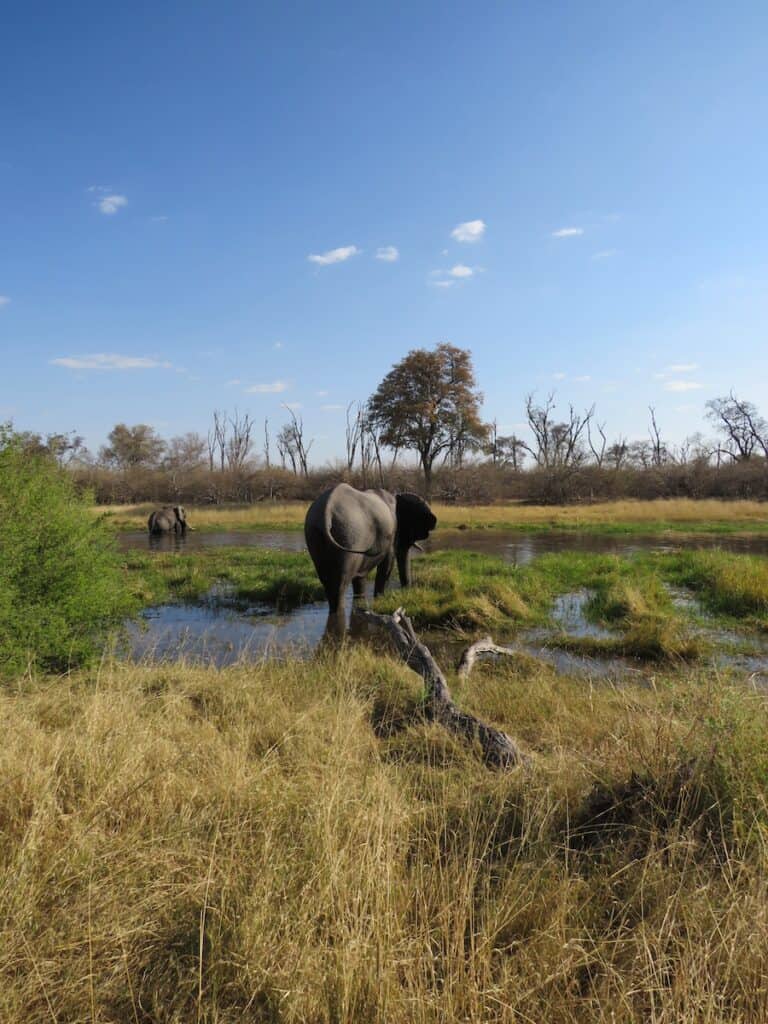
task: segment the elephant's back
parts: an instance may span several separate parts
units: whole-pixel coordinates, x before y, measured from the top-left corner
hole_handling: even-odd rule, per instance
[[[318,496],[308,510],[305,520],[305,538],[310,549],[313,543],[327,542],[329,533],[332,540],[343,547],[359,550],[368,550],[391,542],[395,527],[394,514],[380,495],[374,491],[360,491],[346,483],[339,483]]]

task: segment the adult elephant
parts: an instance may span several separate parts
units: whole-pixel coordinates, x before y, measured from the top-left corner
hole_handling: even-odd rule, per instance
[[[342,605],[344,594],[351,581],[355,596],[363,596],[365,577],[376,567],[374,595],[382,594],[396,560],[401,584],[405,588],[411,584],[410,551],[434,529],[437,521],[428,504],[420,496],[409,493],[394,494],[382,489],[357,490],[344,482],[322,493],[310,506],[305,517],[305,536],[308,549],[327,597],[331,614],[336,613]]]
[[[185,534],[188,528],[184,506],[167,506],[152,512],[148,519],[148,529],[150,534],[155,536],[173,532],[177,534]]]

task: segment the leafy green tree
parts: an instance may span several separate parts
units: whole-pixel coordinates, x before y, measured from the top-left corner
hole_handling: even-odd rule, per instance
[[[430,495],[434,462],[441,454],[454,465],[460,466],[465,452],[477,449],[486,437],[487,431],[480,418],[479,408],[482,397],[476,387],[470,352],[443,342],[433,350],[419,349],[413,350],[394,366],[377,388],[369,403],[370,416],[381,432],[382,442],[390,448],[416,450],[424,473],[426,495]]]
[[[166,445],[153,428],[145,424],[141,424],[131,427],[119,422],[108,435],[108,444],[101,449],[100,456],[102,461],[122,469],[141,467],[153,468],[158,465],[166,449]]]
[[[0,426],[0,677],[7,678],[31,665],[58,671],[84,662],[97,652],[108,628],[132,612],[134,603],[128,592],[110,529],[87,510],[87,499],[77,494],[71,475],[59,467],[51,452],[34,452],[7,426]]]

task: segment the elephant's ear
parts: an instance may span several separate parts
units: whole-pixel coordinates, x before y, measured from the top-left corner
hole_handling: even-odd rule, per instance
[[[437,523],[436,518],[425,500],[416,494],[406,492],[396,495],[398,527],[402,535],[408,538],[409,543],[426,539]]]

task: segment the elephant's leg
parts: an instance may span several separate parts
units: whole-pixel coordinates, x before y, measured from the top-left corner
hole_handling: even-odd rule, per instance
[[[394,558],[393,554],[388,554],[385,558],[379,565],[376,572],[374,587],[374,597],[378,597],[384,592],[387,583],[391,574],[394,562]]]
[[[343,606],[343,598],[347,582],[341,572],[334,571],[326,573],[322,577],[322,581],[329,606],[329,612],[333,614],[337,613]]]
[[[366,576],[357,576],[352,579],[353,594],[355,598],[363,598],[365,595]]]

